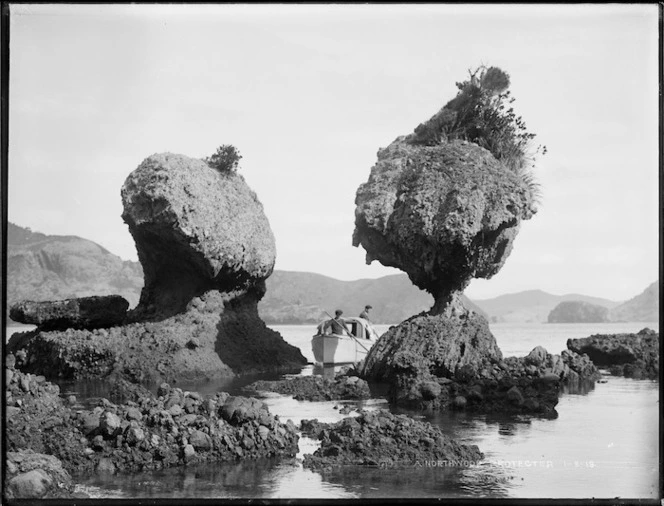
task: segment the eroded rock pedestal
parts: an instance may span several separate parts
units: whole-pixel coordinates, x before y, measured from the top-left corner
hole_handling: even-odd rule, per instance
[[[275,259],[274,238],[261,204],[240,174],[219,172],[202,161],[181,155],[165,153],[151,156],[129,175],[122,189],[123,217],[134,239],[145,276],[145,283],[138,306],[121,322],[101,328],[54,330],[49,321],[41,322],[36,332],[17,334],[10,340],[9,347],[19,358],[19,365],[27,371],[68,378],[103,377],[113,372],[124,375],[135,381],[167,381],[202,379],[250,372],[282,370],[303,365],[306,361],[298,349],[286,343],[280,335],[267,327],[257,314],[257,303],[265,293],[265,280],[272,273]]]
[[[531,218],[536,211],[534,189],[528,178],[507,168],[485,149],[464,141],[440,141],[437,145],[425,146],[414,143],[413,135],[397,139],[385,149],[381,149],[368,181],[357,190],[353,244],[365,248],[368,263],[374,260],[405,271],[415,285],[431,293],[436,301],[430,311],[413,317],[390,329],[370,351],[361,369],[364,378],[389,383],[391,401],[420,409],[475,409],[489,411],[535,412],[554,417],[559,385],[565,379],[541,365],[524,373],[523,359],[518,359],[510,366],[503,358],[486,320],[477,313],[467,311],[459,301],[462,290],[475,278],[490,278],[499,271],[509,255],[521,221]]]

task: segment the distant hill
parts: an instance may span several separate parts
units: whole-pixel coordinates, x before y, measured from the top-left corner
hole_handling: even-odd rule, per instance
[[[20,300],[53,300],[94,295],[118,294],[126,298],[133,308],[138,302],[143,284],[142,268],[139,262],[124,261],[94,242],[75,236],[46,235],[8,222],[7,276],[8,306]],[[358,315],[366,304],[373,305],[372,318],[375,323],[397,323],[432,306],[432,296],[414,287],[405,274],[353,281],[342,281],[317,274],[303,272],[275,271],[267,281],[268,292],[259,305],[259,311],[266,323],[314,323],[325,317],[324,311],[332,312],[339,307],[348,315]],[[466,306],[480,312],[469,300],[465,299]]]
[[[609,321],[609,308],[581,301],[562,301],[548,314],[548,323],[603,323]]]
[[[258,306],[261,317],[268,323],[315,323],[326,317],[325,312],[333,313],[335,309],[342,309],[347,316],[357,316],[367,304],[372,305],[371,319],[376,323],[398,323],[411,316],[430,308],[434,302],[432,296],[414,286],[405,274],[397,274],[374,279],[365,279],[353,281],[343,281],[313,273],[288,271],[275,271],[267,281],[267,293]],[[467,308],[483,313],[471,301],[464,297],[464,304]]]
[[[142,268],[138,262],[124,261],[94,242],[75,236],[47,235],[9,223],[7,237],[7,287],[8,305],[20,300],[52,300],[93,295],[119,294],[127,299],[132,307],[137,304],[143,284]],[[331,312],[340,307],[348,315],[357,315],[367,303],[373,306],[372,316],[375,323],[397,323],[432,306],[433,298],[413,285],[404,273],[375,279],[343,281],[313,273],[276,270],[267,281],[267,293],[258,306],[259,312],[266,323],[314,323],[325,317],[324,311]],[[559,296],[536,290],[504,295],[490,299],[471,301],[464,297],[465,306],[482,314],[492,322],[546,322],[550,311],[562,301],[580,301],[608,308],[611,320],[638,321],[657,321],[659,313],[659,282],[655,282],[640,295],[623,304],[610,300],[575,294]]]
[[[564,301],[580,301],[604,307],[610,309],[617,306],[620,302],[594,297],[577,294],[555,295],[539,290],[531,290],[516,293],[503,295],[492,299],[474,300],[474,303],[487,313],[491,322],[509,322],[514,323],[529,322],[538,323],[547,322],[549,313],[560,303]]]
[[[126,298],[132,307],[137,305],[143,283],[143,275],[141,266],[138,262],[124,261],[94,242],[75,236],[46,235],[8,222],[7,235],[7,301],[9,306],[19,300],[53,300],[94,295],[118,294]]]
[[[649,286],[640,294],[612,309],[609,315],[613,321],[639,321],[650,322],[659,321],[659,300],[660,282],[657,280]]]

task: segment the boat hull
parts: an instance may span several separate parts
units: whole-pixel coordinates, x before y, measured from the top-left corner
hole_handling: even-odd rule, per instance
[[[334,335],[317,335],[312,338],[312,349],[316,362],[324,364],[333,364],[356,363],[364,359],[371,344],[368,342],[364,346],[366,350],[360,345],[357,340],[346,336]]]

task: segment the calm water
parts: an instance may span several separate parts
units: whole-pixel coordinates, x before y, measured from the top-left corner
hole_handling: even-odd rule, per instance
[[[658,498],[659,494],[658,473],[659,465],[658,444],[659,386],[657,382],[632,380],[608,376],[605,383],[599,383],[586,394],[563,394],[557,407],[559,417],[555,420],[520,417],[472,416],[461,413],[438,414],[427,419],[441,427],[444,432],[464,443],[478,445],[486,458],[478,465],[463,467],[439,467],[435,461],[425,461],[406,469],[339,468],[324,474],[303,469],[298,459],[256,461],[198,466],[122,476],[92,477],[78,487],[94,497],[123,498],[220,498],[243,497],[280,498],[452,497]],[[535,346],[542,345],[552,354],[566,349],[566,339],[602,333],[636,332],[645,327],[658,329],[658,323],[582,324],[503,324],[490,325],[505,356],[526,354]],[[358,409],[388,408],[380,397],[362,402],[338,401],[316,403],[295,401],[290,397],[273,394],[264,400],[282,420],[291,419],[297,424],[306,417],[332,422],[343,418],[335,408],[346,404]],[[291,343],[299,347],[307,358],[313,361],[310,342],[313,329],[308,326],[273,326]],[[222,388],[234,392],[255,378],[181,386],[209,393]],[[87,391],[80,385],[72,386],[80,396],[103,396],[103,385],[89,385]],[[299,457],[316,449],[318,442],[301,437]],[[333,374],[334,370],[308,365],[299,374]],[[389,326],[378,326],[379,334]]]

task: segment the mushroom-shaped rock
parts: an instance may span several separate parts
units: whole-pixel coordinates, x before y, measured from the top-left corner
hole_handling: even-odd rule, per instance
[[[459,140],[428,146],[411,144],[407,137],[400,137],[385,149],[379,150],[377,164],[372,168],[369,180],[358,188],[356,196],[355,225],[353,244],[366,250],[367,264],[377,259],[384,265],[398,268],[406,272],[415,285],[430,292],[435,299],[434,313],[441,312],[451,300],[454,293],[463,290],[473,277],[489,278],[499,271],[509,254],[521,220],[530,218],[535,212],[532,190],[522,178],[502,165],[489,151],[475,144]]]
[[[257,305],[265,290],[265,280],[272,272],[275,259],[274,238],[260,202],[240,175],[214,170],[203,161],[173,154],[160,154],[149,157],[129,175],[122,189],[124,217],[134,238],[145,276],[145,283],[138,306],[127,314],[123,325],[93,330],[73,329],[16,333],[7,345],[13,354],[31,358],[22,367],[48,377],[77,378],[103,378],[118,372],[135,382],[154,383],[202,380],[247,373],[288,370],[303,366],[307,361],[298,348],[287,343],[279,333],[267,327],[258,314]]]
[[[143,319],[151,316],[168,316],[183,311],[190,300],[210,289],[241,294],[251,290],[260,298],[264,292],[264,281],[272,272],[275,260],[275,242],[268,220],[256,195],[248,186],[240,174],[215,170],[204,161],[177,154],[163,153],[150,156],[128,176],[121,191],[124,209],[123,216],[135,241],[140,261],[144,270],[145,282],[140,301],[135,313]]]

